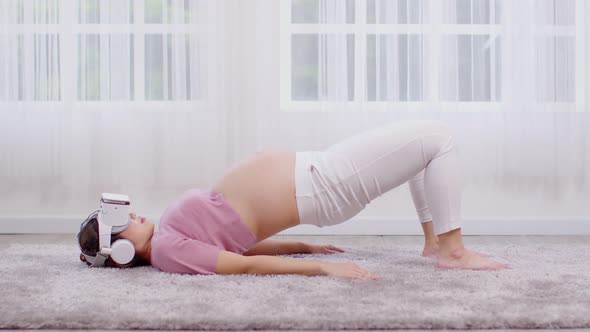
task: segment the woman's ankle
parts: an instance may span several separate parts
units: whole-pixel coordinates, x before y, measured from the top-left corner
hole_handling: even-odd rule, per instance
[[[450,257],[459,258],[463,256],[465,250],[461,235],[460,228],[438,235],[439,240],[438,244],[439,246],[439,252],[441,256],[446,257]]]
[[[457,247],[459,248],[454,248],[450,250],[447,250],[439,249],[439,257],[443,258],[452,259],[461,259],[466,253],[466,249],[463,247]]]
[[[438,248],[440,246],[438,241],[435,239],[425,239],[425,247],[433,247]]]

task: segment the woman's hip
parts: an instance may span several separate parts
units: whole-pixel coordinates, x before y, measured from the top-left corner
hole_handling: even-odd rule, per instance
[[[325,151],[301,151],[296,153],[295,172],[295,183],[296,201],[300,224],[311,224],[321,227],[335,224],[345,221],[360,212],[369,201],[357,194],[359,190],[358,181],[354,179],[355,174],[353,169],[349,167],[347,162],[337,156]]]

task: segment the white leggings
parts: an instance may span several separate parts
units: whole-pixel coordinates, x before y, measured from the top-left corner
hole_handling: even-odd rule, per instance
[[[359,213],[370,201],[408,181],[412,198],[421,223],[432,221],[435,234],[438,235],[461,227],[460,205],[461,195],[457,154],[454,148],[452,134],[446,123],[436,120],[408,120],[388,124],[353,136],[335,144],[322,151],[296,151],[295,176],[296,201],[301,224],[311,224],[320,227],[338,224],[347,220]]]

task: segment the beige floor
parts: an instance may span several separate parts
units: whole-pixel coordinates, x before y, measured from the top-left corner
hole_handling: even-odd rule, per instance
[[[276,235],[272,239],[291,240],[296,240],[311,243],[330,243],[335,245],[350,246],[374,243],[377,241],[392,241],[408,243],[415,243],[419,251],[423,240],[421,236],[320,236]],[[548,243],[561,242],[567,241],[568,242],[590,243],[590,235],[582,236],[465,236],[464,241],[466,245],[477,243],[485,243],[489,242],[498,243],[527,243],[541,241]],[[0,237],[0,250],[8,247],[13,243],[66,243],[70,242],[75,244],[75,234],[2,234]],[[105,330],[68,330],[69,332],[80,331],[88,332],[93,331],[108,332]],[[590,332],[590,329],[569,329],[568,331]],[[557,331],[559,330],[535,330],[535,332]],[[34,330],[1,330],[3,331],[36,331]],[[493,330],[496,331],[526,331],[524,330]],[[486,332],[490,330],[472,330]],[[427,330],[427,332],[434,332],[437,330]],[[43,330],[46,331],[57,331],[55,330]],[[135,330],[134,331],[140,332],[143,330]],[[148,332],[155,332],[153,329]],[[379,332],[383,332],[385,330],[379,330]],[[409,330],[403,332],[409,332]]]

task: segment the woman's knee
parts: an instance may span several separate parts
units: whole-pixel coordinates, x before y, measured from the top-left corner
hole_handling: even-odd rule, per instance
[[[453,149],[454,147],[454,142],[453,133],[450,127],[444,122],[436,120],[427,120],[429,121],[424,121],[422,134],[422,139],[425,157],[430,160]]]

